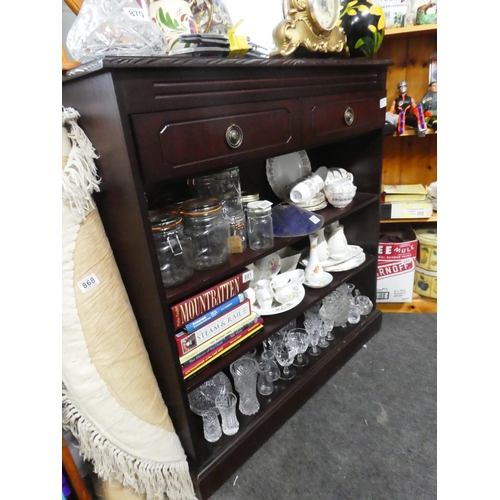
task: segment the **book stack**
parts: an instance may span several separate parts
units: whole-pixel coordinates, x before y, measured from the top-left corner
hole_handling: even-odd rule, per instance
[[[381,206],[381,219],[427,218],[432,217],[433,209],[432,203],[428,196],[426,188],[421,184],[393,185],[386,184],[382,185]]]
[[[189,298],[171,307],[175,327],[178,331],[175,335],[183,377],[187,379],[205,367],[214,360],[226,354],[247,339],[254,335],[263,328],[263,318],[252,310],[249,289],[249,285],[254,272],[245,270],[232,277]]]

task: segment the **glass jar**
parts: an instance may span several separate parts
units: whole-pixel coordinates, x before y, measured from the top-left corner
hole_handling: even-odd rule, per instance
[[[197,177],[188,180],[188,185],[194,197],[200,198],[203,197],[211,197],[219,199],[222,204],[222,209],[223,217],[227,219],[239,214],[242,209],[241,190],[239,171],[239,167],[232,167],[220,171]]]
[[[271,209],[272,203],[268,201],[265,200],[261,201],[255,201],[248,203],[247,208],[248,230],[248,246],[254,250],[259,250],[272,248],[274,244],[274,236]]]
[[[183,218],[185,229],[185,234],[192,238],[194,259],[193,264],[195,270],[200,271],[215,269],[220,267],[228,262],[230,257],[229,243],[230,231],[230,225],[228,221],[222,217],[222,205],[219,199],[207,197],[188,199],[181,206],[180,212]]]
[[[177,286],[186,282],[193,276],[194,270],[192,266],[193,254],[192,240],[184,234],[184,232],[181,215],[177,211],[169,210],[157,210],[150,212],[150,219],[152,232],[160,267],[161,274],[163,283],[166,288]]]
[[[242,209],[240,212],[232,216],[229,216],[228,219],[230,226],[230,234],[229,247],[231,253],[242,253],[247,246],[247,239],[246,224],[245,215]]]

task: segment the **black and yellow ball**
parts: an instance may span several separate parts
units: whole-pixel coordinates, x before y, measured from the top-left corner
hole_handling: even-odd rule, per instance
[[[385,33],[385,16],[382,7],[378,6],[371,0],[341,0],[341,9],[337,25],[341,26],[345,31],[350,57],[366,57],[371,58],[376,54],[380,47]]]

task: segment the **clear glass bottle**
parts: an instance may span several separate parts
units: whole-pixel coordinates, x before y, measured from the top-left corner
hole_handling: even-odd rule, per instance
[[[216,269],[222,266],[228,262],[230,257],[229,243],[230,231],[230,225],[228,221],[222,217],[222,205],[219,199],[215,198],[204,197],[187,200],[181,205],[180,212],[183,218],[185,235],[191,237],[193,244],[193,266],[195,270],[200,271]]]
[[[247,231],[248,235],[248,246],[253,250],[259,250],[272,248],[274,244],[274,239],[273,224],[271,212],[272,203],[264,200],[262,201],[255,201],[248,203],[247,208],[248,227]]]
[[[177,211],[171,210],[157,210],[149,212],[153,237],[159,262],[162,279],[165,288],[177,286],[186,282],[193,276],[194,270],[192,266],[193,254],[193,248],[191,238],[185,235],[181,216]]]

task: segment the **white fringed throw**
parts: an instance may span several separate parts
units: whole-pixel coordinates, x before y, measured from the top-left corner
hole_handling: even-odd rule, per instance
[[[134,316],[99,215],[92,198],[92,193],[99,190],[99,179],[94,161],[98,157],[90,141],[77,123],[79,114],[75,109],[62,107],[63,136],[62,205],[62,310],[63,314],[62,379],[62,415],[63,427],[70,430],[78,440],[82,456],[93,463],[96,474],[104,482],[119,482],[128,491],[126,498],[147,499],[196,500],[184,450],[174,429],[158,386]],[[121,494],[112,498],[124,498],[123,489]]]

